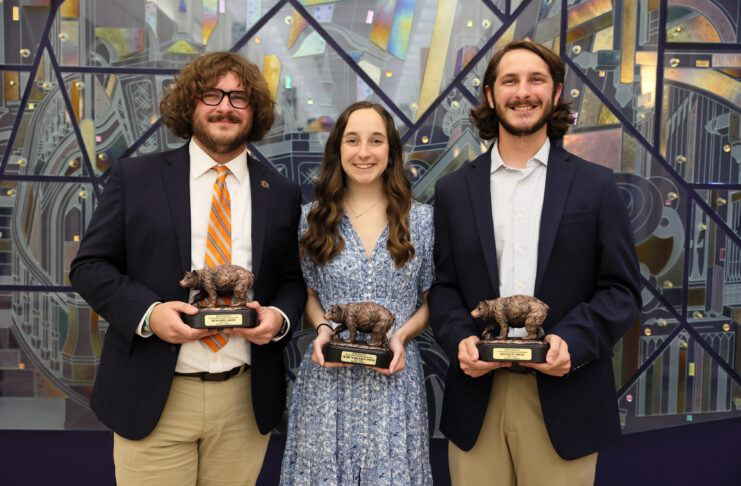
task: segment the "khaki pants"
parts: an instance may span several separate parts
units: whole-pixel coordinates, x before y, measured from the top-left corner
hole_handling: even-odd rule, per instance
[[[449,442],[449,458],[451,481],[454,486],[510,485],[515,486],[560,486],[594,485],[597,453],[574,460],[561,459],[552,446],[544,424],[537,388],[535,374],[521,374],[500,370],[495,372],[486,416],[478,439],[472,450],[466,452]]]
[[[134,485],[173,486],[198,485],[254,485],[260,472],[270,436],[260,434],[255,421],[251,402],[250,371],[221,382],[204,382],[197,378],[175,376],[163,414],[153,432],[141,440],[128,440],[114,433],[114,458],[116,478],[118,486]]]

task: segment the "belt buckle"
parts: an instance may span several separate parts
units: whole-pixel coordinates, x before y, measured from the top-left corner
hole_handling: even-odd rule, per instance
[[[202,381],[225,381],[240,374],[244,370],[247,368],[246,363],[230,370],[218,373],[206,373]]]
[[[225,381],[229,377],[227,372],[213,373],[202,372],[200,377],[201,381],[208,382],[212,382]]]

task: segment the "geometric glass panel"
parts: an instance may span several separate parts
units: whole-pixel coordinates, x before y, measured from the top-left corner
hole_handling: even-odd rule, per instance
[[[737,408],[734,382],[723,367],[718,365],[707,348],[699,343],[689,333],[682,331],[663,347],[663,351],[638,378],[619,398],[619,406],[624,427],[624,432],[635,432],[651,428],[681,425],[686,423],[719,419],[731,417]],[[641,345],[641,354],[650,353],[661,343],[661,338],[651,336],[644,339]]]
[[[664,65],[664,100],[662,118],[662,149],[667,161],[682,178],[691,183],[719,183],[738,184],[741,180],[741,83],[738,78],[741,67],[741,55],[728,53],[701,53],[684,51],[680,52],[667,52],[663,59]]]
[[[0,296],[0,386],[4,393],[0,400],[0,429],[104,429],[87,406],[95,376],[95,368],[99,362],[102,339],[108,325],[87,307],[75,292],[14,291]]]
[[[736,338],[741,320],[741,210],[737,207],[741,199],[741,56],[736,53],[741,12],[732,2],[633,0],[504,0],[431,2],[427,0],[302,1],[144,0],[98,2],[27,0],[3,3],[0,14],[0,327],[0,428],[100,428],[86,404],[106,326],[69,287],[68,268],[98,200],[111,163],[121,157],[151,154],[183,145],[160,121],[159,100],[179,69],[201,53],[234,49],[259,66],[276,102],[276,122],[262,141],[247,146],[253,155],[301,185],[305,202],[311,199],[327,135],[344,107],[358,100],[378,101],[390,111],[401,136],[414,197],[431,202],[436,180],[489,149],[469,120],[469,110],[480,100],[484,72],[491,57],[510,40],[527,38],[553,49],[567,64],[562,96],[578,115],[562,144],[577,155],[613,170],[627,206],[640,263],[643,307],[640,319],[615,346],[614,363],[625,432],[741,415],[741,346]],[[420,338],[433,437],[437,436],[446,360],[428,330]],[[311,337],[295,333],[296,345]]]
[[[668,43],[738,43],[739,11],[732,2],[726,5],[721,2],[692,2],[677,0],[668,0],[666,32],[666,39]]]

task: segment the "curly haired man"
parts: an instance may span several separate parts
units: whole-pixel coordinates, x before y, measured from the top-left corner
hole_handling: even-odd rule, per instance
[[[235,53],[217,52],[201,56],[184,67],[160,104],[165,125],[189,142],[176,150],[114,162],[102,197],[71,266],[70,280],[77,291],[109,324],[90,405],[100,420],[114,431],[114,460],[118,485],[254,484],[261,468],[270,431],[279,423],[285,406],[286,392],[283,348],[291,337],[291,323],[297,323],[307,295],[298,262],[297,233],[301,199],[300,188],[247,154],[246,142],[260,140],[272,125],[275,112],[269,90],[257,67]],[[198,309],[188,304],[188,291],[177,284],[187,270],[225,263],[240,265],[256,275],[249,305],[257,311],[259,325],[250,329],[192,329],[181,320],[181,313],[194,314]]]

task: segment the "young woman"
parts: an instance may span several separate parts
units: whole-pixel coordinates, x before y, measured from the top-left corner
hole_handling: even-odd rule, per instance
[[[381,105],[359,101],[344,110],[330,134],[325,148],[320,177],[315,186],[315,201],[303,207],[299,231],[303,273],[309,293],[305,314],[319,334],[301,364],[292,395],[286,448],[282,466],[281,485],[431,485],[427,409],[420,352],[413,339],[428,326],[427,292],[433,279],[432,247],[433,243],[432,208],[411,200],[411,187],[404,168],[401,142],[392,118]],[[324,320],[323,315],[332,305],[351,302],[373,302],[388,308],[396,317],[388,342],[394,357],[388,369],[325,362],[321,347],[328,342],[334,326]],[[368,338],[370,334],[358,333],[359,339]]]

